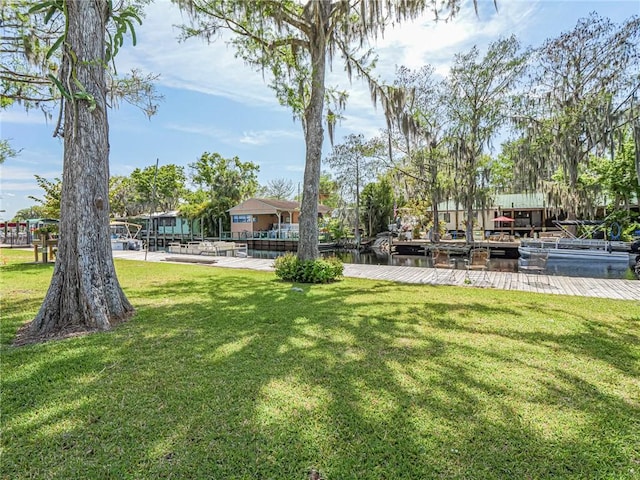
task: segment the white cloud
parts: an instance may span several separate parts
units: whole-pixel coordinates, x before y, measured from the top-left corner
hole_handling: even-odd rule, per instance
[[[242,136],[239,140],[240,143],[258,146],[266,145],[274,142],[275,140],[283,138],[291,138],[300,139],[300,132],[296,131],[295,132],[288,130],[264,130],[262,131],[253,131],[243,132]]]
[[[34,148],[30,146],[24,148],[19,151],[17,157],[8,159],[3,166],[7,171],[12,172],[15,170],[22,170],[34,172],[45,177],[55,170],[54,176],[60,176],[62,171],[63,157],[63,148],[60,142],[52,138],[53,147],[46,148],[39,145]],[[20,167],[14,167],[14,165],[20,165]]]
[[[198,38],[178,42],[179,30],[175,25],[188,24],[188,19],[173,3],[165,0],[148,5],[145,9],[146,16],[138,30],[138,45],[121,50],[118,60],[120,70],[136,68],[162,75],[157,83],[173,88],[184,89],[227,98],[252,106],[261,105],[278,107],[278,103],[259,72],[255,72],[240,59],[235,58],[233,49],[227,46],[223,38],[218,39],[210,44]]]
[[[168,123],[164,125],[168,129],[184,133],[200,136],[210,137],[226,144],[230,144],[234,145],[239,143],[251,146],[263,146],[273,143],[278,139],[289,138],[300,139],[300,131],[284,130],[257,130],[245,131],[238,133],[228,130],[216,128],[209,125]]]
[[[35,181],[27,181],[23,182],[17,181],[11,182],[2,182],[1,186],[2,196],[13,197],[18,197],[25,196],[33,194],[32,192],[39,190],[39,187]],[[15,193],[7,193],[9,192],[17,192]],[[42,193],[41,189],[39,193]]]
[[[240,140],[240,133],[235,133],[230,130],[216,128],[210,125],[194,124],[186,124],[171,123],[164,125],[167,129],[193,135],[197,137],[206,137],[211,138],[228,145],[236,145]]]
[[[236,57],[233,47],[228,47],[224,38],[219,38],[210,44],[198,38],[178,42],[179,29],[174,26],[188,23],[188,19],[174,4],[165,0],[156,2],[146,7],[146,16],[139,28],[137,46],[122,49],[118,59],[121,71],[134,67],[160,74],[159,84],[174,88],[194,91],[210,95],[225,97],[252,107],[259,106],[280,107],[261,72],[255,70]],[[471,5],[464,5],[459,16],[452,21],[435,23],[429,13],[417,20],[386,31],[385,36],[374,43],[379,60],[376,73],[389,82],[393,79],[396,65],[405,65],[411,68],[418,68],[426,63],[433,63],[439,72],[446,73],[451,57],[471,40],[495,38],[507,29],[525,21],[529,11],[533,8],[518,2],[505,2],[498,15],[488,15],[488,20],[476,17]],[[329,75],[328,85],[338,84],[343,88],[367,90],[365,86],[355,83],[350,87],[339,59],[335,59],[334,72]]]
[[[54,126],[54,120],[50,119],[46,114],[38,110],[33,110],[28,112],[21,109],[7,109],[0,112],[0,123],[10,123],[28,125],[50,125]]]
[[[170,130],[201,136],[216,138],[229,138],[232,134],[228,131],[222,130],[214,128],[208,125],[185,124],[173,123],[168,123],[163,126]]]
[[[22,181],[27,180],[34,181],[34,173],[44,178],[51,179],[61,176],[62,168],[57,169],[51,166],[42,167],[39,171],[34,171],[33,167],[29,166],[30,165],[22,166],[24,162],[20,162],[20,166],[14,166],[9,161],[0,166],[0,175],[2,187],[5,188],[9,181]]]
[[[481,50],[491,42],[502,36],[507,36],[525,29],[538,5],[535,1],[524,2],[513,1],[499,2],[499,13],[486,8],[476,16],[474,9],[468,4],[463,5],[458,16],[447,22],[434,22],[431,15],[425,15],[415,21],[405,23],[395,28],[386,31],[385,37],[375,44],[376,52],[379,57],[376,71],[384,81],[392,81],[395,75],[396,66],[402,65],[412,69],[418,69],[427,64],[432,65],[440,76],[446,76],[454,60],[455,54],[467,51],[474,45],[478,45]]]
[[[303,173],[305,169],[305,167],[303,163],[299,164],[289,165],[284,166],[284,170],[288,172]]]

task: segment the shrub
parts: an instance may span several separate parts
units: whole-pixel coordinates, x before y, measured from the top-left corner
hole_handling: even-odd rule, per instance
[[[334,257],[324,258],[313,260],[302,261],[294,254],[289,253],[276,259],[274,263],[276,276],[282,280],[303,283],[328,283],[337,280],[343,273],[343,264],[338,258]]]
[[[49,235],[54,233],[58,233],[58,225],[52,224],[45,224],[47,225],[43,225],[35,230],[34,230],[33,234],[36,236],[44,235],[49,236]]]

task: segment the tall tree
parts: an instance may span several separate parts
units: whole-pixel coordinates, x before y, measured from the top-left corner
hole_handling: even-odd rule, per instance
[[[597,183],[604,188],[604,192],[610,203],[609,204],[612,210],[619,210],[630,211],[632,203],[640,198],[640,183],[637,176],[635,167],[636,151],[636,146],[632,135],[630,129],[626,129],[621,143],[617,149],[614,158],[597,158],[592,160],[593,169],[597,174]]]
[[[393,191],[390,183],[387,177],[383,176],[378,181],[367,184],[364,188],[362,194],[362,201],[365,224],[370,238],[379,233],[388,230],[388,226],[392,218],[394,205]]]
[[[31,219],[43,218],[47,217],[44,207],[37,205],[29,207],[17,211],[12,220],[13,222],[24,221]]]
[[[264,189],[264,195],[268,198],[283,200],[289,200],[293,195],[295,188],[292,180],[284,178],[276,178],[269,181]]]
[[[184,167],[172,164],[158,166],[157,173],[155,165],[146,167],[142,169],[137,168],[133,170],[130,177],[135,194],[136,203],[141,207],[142,211],[152,213],[152,209],[163,211],[171,211],[177,209],[181,199],[184,197],[186,189],[185,185],[186,179],[184,171]]]
[[[106,72],[105,68],[134,22],[139,19],[135,9],[127,8],[119,13],[112,10],[109,0],[69,0],[62,2],[45,2],[32,8],[47,11],[47,16],[62,16],[65,26],[59,44],[62,50],[59,69],[61,74],[54,81],[64,100],[61,128],[64,136],[64,153],[60,219],[60,234],[57,257],[49,289],[38,314],[19,334],[17,343],[64,336],[72,333],[105,330],[133,315],[134,310],[120,287],[114,266],[109,238],[109,194],[108,190],[109,168],[108,159],[109,153]]]
[[[520,193],[519,182],[516,182],[515,171],[515,161],[514,156],[517,152],[519,140],[514,141],[506,141],[501,146],[501,150],[496,157],[492,157],[490,162],[491,180],[491,184],[492,190],[496,193],[501,194]]]
[[[418,16],[430,9],[437,16],[455,14],[462,0],[406,0],[399,2],[391,0],[309,0],[300,2],[292,1],[256,0],[249,2],[240,2],[233,0],[173,0],[193,13],[193,27],[185,29],[186,35],[198,35],[210,39],[221,29],[229,29],[233,34],[231,42],[244,60],[273,75],[272,85],[280,102],[292,108],[295,116],[301,120],[306,143],[305,169],[300,221],[300,238],[298,246],[298,257],[304,260],[318,258],[318,197],[322,149],[324,137],[323,117],[328,118],[330,138],[337,115],[335,108],[326,108],[326,100],[333,92],[338,108],[344,102],[345,96],[326,88],[325,80],[327,68],[338,54],[343,57],[347,72],[367,77],[374,91],[378,86],[369,75],[372,66],[370,52],[360,55],[360,49],[367,40],[377,38],[390,23],[396,24]]]
[[[397,133],[389,138],[391,143],[395,137],[396,148],[401,154],[398,161],[393,163],[394,168],[406,177],[407,196],[415,200],[419,200],[418,204],[430,205],[433,219],[439,218],[438,205],[450,193],[452,165],[444,144],[447,140],[446,83],[436,80],[432,66],[425,66],[416,71],[412,71],[404,67],[399,68],[393,86],[389,90],[396,103],[387,115],[394,115],[389,124]],[[439,229],[435,228],[430,238],[435,242],[439,242]],[[426,211],[420,211],[419,216],[425,216]]]
[[[340,198],[338,193],[339,189],[338,183],[332,176],[330,172],[322,172],[320,176],[319,185],[319,202],[324,205],[331,208],[336,208],[340,202]]]
[[[229,228],[229,218],[227,210],[254,195],[258,189],[257,173],[260,167],[252,162],[242,162],[237,156],[230,159],[223,158],[220,154],[205,152],[196,162],[190,165],[193,171],[192,181],[209,194],[208,203],[200,209],[208,222],[211,233],[217,229],[216,220],[223,219],[225,228]]]
[[[519,158],[526,159],[519,164],[519,177],[525,179],[529,187],[543,189],[555,205],[564,209],[570,218],[593,213],[593,194],[583,187],[579,178],[582,170],[587,167],[591,155],[607,153],[610,157],[627,125],[633,125],[636,133],[636,144],[640,143],[640,77],[637,70],[640,59],[640,17],[635,16],[618,25],[594,13],[579,21],[574,29],[546,42],[534,54],[531,84],[523,98],[524,111],[515,120],[522,133]],[[550,181],[549,177],[558,170],[562,181]],[[640,150],[635,150],[636,160],[640,166]]]
[[[117,175],[109,177],[109,193],[110,213],[112,217],[119,218],[124,218],[142,213],[135,203],[135,191],[130,177]]]
[[[473,241],[474,207],[485,207],[488,188],[483,188],[487,170],[483,164],[486,160],[485,151],[500,128],[507,121],[514,87],[524,71],[526,55],[521,53],[518,41],[513,36],[492,43],[484,56],[480,57],[479,49],[474,46],[468,53],[456,55],[449,76],[448,114],[451,124],[451,152],[455,163],[457,196],[466,211],[466,237],[468,242]]]
[[[185,203],[181,204],[179,208],[180,215],[185,217],[190,220],[192,226],[191,230],[192,234],[195,231],[194,226],[194,222],[198,221],[200,225],[200,230],[201,234],[205,235],[205,225],[209,224],[207,228],[209,232],[214,232],[215,227],[211,222],[212,218],[216,217],[215,213],[212,215],[208,214],[208,209],[211,205],[210,199],[210,194],[200,188],[194,191],[187,191],[185,195]]]
[[[40,188],[44,189],[44,195],[42,199],[34,196],[28,196],[42,207],[43,214],[48,218],[60,218],[62,187],[62,183],[60,179],[56,178],[52,181],[38,175],[35,175],[36,181]]]
[[[336,178],[342,189],[355,203],[355,213],[354,217],[355,223],[354,229],[357,249],[361,244],[360,225],[360,193],[365,184],[375,178],[377,169],[384,151],[382,145],[374,140],[365,141],[363,135],[350,134],[343,144],[335,145],[331,153],[326,160],[328,164],[336,173]]]

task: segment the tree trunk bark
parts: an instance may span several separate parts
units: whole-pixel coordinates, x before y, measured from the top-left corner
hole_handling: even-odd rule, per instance
[[[474,211],[475,189],[475,178],[470,173],[467,178],[467,192],[465,192],[466,225],[465,233],[466,239],[466,244],[471,244],[474,242],[474,238],[473,233],[475,220]]]
[[[319,258],[318,209],[322,150],[324,130],[322,125],[325,90],[326,50],[325,25],[329,17],[330,2],[325,2],[318,7],[323,18],[321,22],[312,23],[311,46],[312,77],[310,102],[304,113],[304,127],[306,150],[304,180],[299,223],[299,237],[297,257],[301,260],[313,260]]]
[[[438,180],[438,166],[437,155],[433,148],[430,148],[429,153],[429,166],[430,180],[432,187],[432,192],[431,200],[432,204],[433,226],[433,232],[431,238],[431,242],[440,243],[439,218],[439,214],[438,203],[440,199],[440,196]]]
[[[68,28],[64,50],[63,71],[67,71],[69,80],[65,86],[72,95],[78,92],[78,83],[94,98],[95,104],[82,99],[67,100],[64,105],[64,156],[58,253],[50,286],[38,314],[18,340],[24,343],[62,337],[77,333],[106,330],[131,316],[134,310],[124,294],[117,279],[112,256],[109,231],[109,197],[108,193],[109,163],[108,123],[105,96],[106,92],[104,62],[106,24],[108,12],[106,0],[70,0],[66,2]]]
[[[356,209],[355,228],[355,232],[356,248],[359,252],[361,243],[360,230],[360,193],[359,184],[360,180],[359,165],[359,157],[356,160]]]
[[[431,238],[432,243],[440,243],[439,220],[439,213],[437,201],[437,195],[434,194],[432,197],[432,204],[433,226],[433,230]]]

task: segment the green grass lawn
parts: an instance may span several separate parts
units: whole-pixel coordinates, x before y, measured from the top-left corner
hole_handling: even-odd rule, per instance
[[[3,250],[0,257],[1,335],[1,479],[124,479],[306,479],[309,468],[317,468],[326,479],[420,479],[443,478],[478,479],[640,479],[640,305],[635,302],[349,279],[327,285],[304,285],[301,294],[269,273],[186,265],[117,261],[118,277],[138,313],[115,331],[14,349],[10,344],[17,329],[34,316],[46,292],[53,266],[31,264],[31,252]]]

